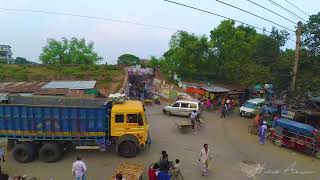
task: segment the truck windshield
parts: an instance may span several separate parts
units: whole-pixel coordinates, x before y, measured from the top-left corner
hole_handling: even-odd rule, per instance
[[[256,105],[255,103],[247,102],[246,102],[243,106],[247,108],[249,108],[254,109]]]

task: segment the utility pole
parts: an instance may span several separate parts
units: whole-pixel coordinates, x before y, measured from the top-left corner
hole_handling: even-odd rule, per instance
[[[291,85],[290,90],[290,99],[293,98],[293,97],[295,93],[296,82],[297,74],[299,59],[300,48],[301,40],[302,23],[303,22],[299,21],[296,33],[296,40],[295,57],[295,62],[293,68],[293,73]],[[292,103],[288,104],[291,106],[292,106]]]

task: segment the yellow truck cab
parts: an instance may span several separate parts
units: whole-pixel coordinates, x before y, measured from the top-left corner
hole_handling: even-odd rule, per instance
[[[110,129],[111,136],[113,140],[116,145],[116,150],[121,156],[130,157],[135,156],[139,148],[143,148],[146,144],[150,143],[149,130],[149,125],[145,113],[145,109],[143,105],[140,101],[125,101],[121,103],[113,103],[110,114],[111,118]]]

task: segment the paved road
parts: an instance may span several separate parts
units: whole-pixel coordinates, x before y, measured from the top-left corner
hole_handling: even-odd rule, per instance
[[[247,126],[251,123],[249,119],[240,118],[237,113],[233,114],[222,120],[217,112],[204,112],[204,119],[207,127],[200,134],[194,135],[190,130],[182,131],[176,128],[174,122],[184,117],[180,117],[166,116],[161,114],[161,106],[152,106],[147,107],[148,119],[151,125],[151,129],[150,133],[152,137],[153,143],[150,147],[144,150],[135,158],[127,159],[119,157],[111,150],[107,152],[89,151],[69,151],[62,160],[56,163],[48,164],[37,161],[27,164],[20,164],[16,162],[9,156],[7,162],[2,165],[4,170],[12,174],[26,174],[30,176],[35,176],[42,180],[46,180],[52,178],[55,180],[61,180],[72,179],[71,172],[71,166],[77,154],[81,154],[86,162],[89,170],[88,175],[88,180],[104,180],[109,177],[118,164],[123,161],[129,161],[144,164],[146,167],[153,162],[159,160],[161,150],[166,149],[169,155],[169,159],[173,160],[177,158],[181,159],[183,172],[186,180],[211,179],[245,180],[247,179],[268,180],[272,179],[279,180],[288,179],[292,180],[296,179],[299,180],[303,179],[308,180],[319,179],[320,171],[320,161],[312,157],[283,148],[276,147],[269,143],[265,145],[259,145],[257,136],[251,135],[247,133]],[[198,155],[201,148],[204,143],[208,143],[214,158],[208,177],[201,177],[197,161]]]

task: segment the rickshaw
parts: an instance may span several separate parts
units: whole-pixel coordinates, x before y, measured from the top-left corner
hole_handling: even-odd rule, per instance
[[[295,149],[298,151],[313,155],[317,158],[320,159],[320,136],[319,131],[312,126],[294,121],[289,120],[289,119],[282,118],[273,122],[273,129],[271,137],[274,144],[275,145],[279,147],[283,146],[286,147],[290,148]]]

